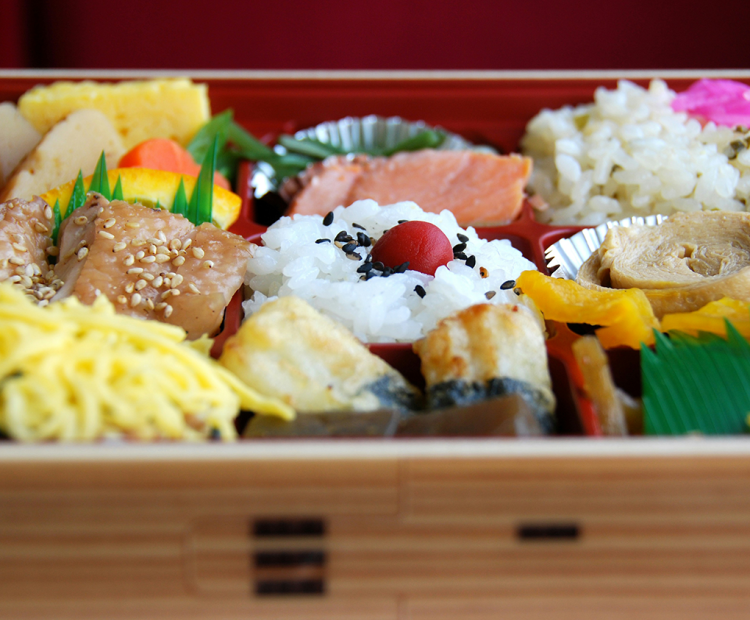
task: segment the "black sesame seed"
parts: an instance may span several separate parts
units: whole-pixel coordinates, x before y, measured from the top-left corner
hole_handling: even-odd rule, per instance
[[[367,262],[365,262],[365,263],[357,268],[357,273],[365,273],[369,272],[373,268],[371,263]]]
[[[373,261],[373,268],[379,270],[379,271],[383,271],[386,269],[384,264],[383,263],[379,261],[375,261],[374,263]]]
[[[329,244],[331,241],[332,240],[325,238],[320,238],[315,241],[316,244],[320,244],[328,242]]]
[[[471,268],[473,268],[476,264],[476,258],[473,254],[466,259],[466,265]]]
[[[414,290],[420,298],[424,298],[426,294],[426,292],[424,288],[420,285],[416,285]]]
[[[402,220],[398,220],[398,224],[402,224],[407,222],[410,220],[403,219]]]
[[[343,251],[348,254],[353,252],[358,246],[359,245],[355,242],[352,242],[345,244],[342,248]]]
[[[333,223],[334,219],[334,215],[333,212],[328,212],[326,216],[324,217],[323,221],[323,225],[325,226],[329,226]]]
[[[467,260],[467,256],[462,252],[457,252],[455,253],[454,254],[454,259],[461,260]]]
[[[392,268],[388,267],[384,267],[383,271],[382,272],[382,277],[387,277],[393,274],[394,272],[394,270]]]
[[[372,261],[372,255],[368,253],[365,259],[366,264],[367,263],[371,263]]]
[[[407,261],[403,263],[394,268],[393,272],[396,273],[403,273],[408,269],[409,265],[409,261]]]
[[[212,428],[209,435],[209,438],[213,440],[220,440],[221,438],[221,434],[220,430],[216,428]]]
[[[507,290],[515,287],[515,280],[509,280],[500,285],[500,289],[503,290]]]
[[[334,240],[340,242],[351,239],[351,238],[346,231],[341,231],[335,236]]]
[[[372,271],[368,271],[365,277],[365,280],[369,280],[373,278],[373,277],[377,277],[378,273],[377,275],[374,270],[370,270]]]
[[[357,223],[352,223],[352,227],[357,228],[361,230],[366,231],[366,229],[364,226],[360,225]]]
[[[518,288],[514,288],[513,292],[517,295],[520,296],[522,294],[522,290],[521,289],[517,287]]]
[[[355,260],[358,261],[362,260],[362,257],[356,252],[350,252],[345,254],[346,257],[351,260]]]
[[[457,236],[458,240],[464,243],[468,242],[469,238],[465,235],[458,233]]]
[[[494,291],[489,291],[485,293],[485,297],[489,300],[496,296],[496,292]]]
[[[371,241],[369,236],[363,233],[359,232],[357,234],[357,242],[363,247],[368,247],[371,245]]]
[[[454,246],[453,247],[453,253],[455,254],[461,252],[463,252],[466,248],[466,243],[461,243]]]

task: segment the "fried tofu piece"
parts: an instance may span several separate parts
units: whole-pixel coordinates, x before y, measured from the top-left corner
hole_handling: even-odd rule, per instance
[[[422,371],[427,383],[427,408],[438,408],[466,404],[510,393],[518,393],[526,398],[539,418],[547,421],[543,425],[549,428],[555,405],[548,365],[544,334],[536,317],[522,306],[478,304],[458,312],[444,319],[424,338],[414,343],[413,348],[420,358]]]
[[[51,189],[75,179],[80,169],[85,177],[93,173],[100,155],[104,151],[108,169],[116,168],[119,160],[125,151],[119,135],[110,122],[102,113],[95,110],[80,110],[71,114],[51,128],[44,136],[34,150],[29,153],[18,166],[4,188],[0,197],[0,201],[8,200],[16,197],[28,200]]]
[[[13,103],[6,102],[0,104],[0,191],[4,187],[6,180],[10,178],[12,172],[20,162],[39,142],[42,136],[21,114]]]
[[[91,304],[99,293],[106,295],[120,313],[161,321],[181,326],[186,330],[190,339],[213,333],[220,327],[224,309],[241,285],[251,253],[251,245],[241,237],[206,223],[196,227],[181,215],[116,200],[110,202],[98,194],[91,193],[83,206],[76,210],[63,222],[60,232],[59,262],[55,272],[64,283],[55,300],[73,294],[85,303]]]
[[[237,334],[226,342],[220,362],[251,387],[266,395],[278,398],[301,412],[316,412],[341,410],[370,411],[385,407],[412,408],[418,404],[421,393],[398,372],[372,353],[344,327],[316,310],[303,300],[290,296],[269,302],[244,322]]]

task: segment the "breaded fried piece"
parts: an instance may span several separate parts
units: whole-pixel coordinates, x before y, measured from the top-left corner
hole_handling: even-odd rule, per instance
[[[55,273],[65,283],[55,299],[74,294],[84,303],[91,304],[99,293],[106,295],[121,313],[165,322],[181,326],[187,331],[190,339],[215,332],[221,324],[224,309],[241,284],[251,252],[249,243],[241,237],[207,224],[196,227],[183,216],[117,200],[110,202],[98,194],[91,193],[85,204],[70,215],[62,224],[59,237],[60,260]]]
[[[465,404],[492,397],[517,392],[526,397],[539,417],[544,418],[554,411],[555,403],[548,367],[545,341],[541,326],[534,316],[521,306],[478,304],[458,312],[444,319],[424,338],[414,343],[414,349],[421,359],[421,368],[426,381],[428,409]]]
[[[266,395],[278,398],[301,412],[313,412],[342,410],[371,411],[383,407],[412,408],[420,397],[418,390],[406,381],[403,376],[378,357],[374,355],[345,328],[316,310],[303,300],[289,296],[267,303],[244,322],[238,333],[227,341],[219,361],[251,387]]]

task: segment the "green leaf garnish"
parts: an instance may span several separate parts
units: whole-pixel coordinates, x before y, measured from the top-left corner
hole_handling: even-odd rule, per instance
[[[188,207],[188,202],[183,178],[181,178],[173,203],[172,211],[170,212],[187,217]]]
[[[324,159],[332,155],[341,155],[346,154],[345,150],[334,145],[310,138],[297,139],[292,136],[283,134],[279,136],[278,143],[283,146],[289,151],[318,159]]]
[[[655,331],[655,350],[642,346],[641,361],[644,413],[644,426],[646,434],[675,435],[696,432],[707,434],[735,434],[744,432],[747,417],[750,410],[750,345],[729,321],[725,319],[727,340],[712,334],[701,333],[696,337],[679,332],[670,332],[670,338]]]
[[[385,156],[389,156],[398,152],[419,150],[429,148],[437,148],[445,141],[446,137],[445,133],[431,129],[427,129],[398,143],[391,148],[383,150],[381,154]]]
[[[116,183],[114,188],[112,192],[112,200],[124,200],[124,196],[121,181],[121,177],[118,175]]]
[[[62,221],[62,217],[59,199],[57,199],[53,208],[53,225],[52,240],[54,245],[57,245],[59,231]]]
[[[212,146],[207,153],[200,170],[188,207],[188,219],[196,226],[206,222],[211,222],[212,218],[213,194],[213,185],[216,162],[216,156],[219,140],[218,136],[216,136]]]
[[[154,208],[157,210],[161,210],[162,208],[161,204],[160,203],[160,199],[157,199],[157,201]]]
[[[92,178],[92,180],[88,190],[90,192],[96,192],[100,194],[108,200],[111,200],[111,195],[104,151],[102,151]]]
[[[82,206],[85,202],[86,196],[82,171],[80,169],[77,177],[71,197],[66,207],[65,214],[66,217],[72,213],[76,209]]]
[[[206,155],[214,142],[218,138],[219,149],[224,149],[229,131],[229,127],[232,122],[233,115],[233,111],[230,109],[216,115],[197,132],[186,148],[193,158],[196,163],[200,163],[204,161]]]

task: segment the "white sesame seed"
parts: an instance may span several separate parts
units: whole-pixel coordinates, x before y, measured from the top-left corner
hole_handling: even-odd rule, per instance
[[[132,245],[138,247],[142,246],[147,244],[147,241],[143,239],[137,238],[139,239],[133,239],[131,242]]]
[[[172,315],[173,310],[172,306],[167,304],[165,308],[164,309],[164,314],[165,318],[167,318]]]
[[[24,253],[28,251],[27,247],[19,243],[13,243],[12,246],[16,251]]]
[[[171,240],[169,244],[169,248],[173,250],[180,250],[182,246],[181,240],[176,238]]]
[[[108,229],[115,225],[116,221],[116,218],[108,218],[103,224],[103,228]]]
[[[46,218],[46,219],[51,220],[53,217],[53,212],[51,207],[50,206],[46,206],[44,210],[44,214]],[[14,205],[12,206],[16,206],[12,203],[9,203]]]
[[[36,222],[34,226],[35,230],[41,234],[45,234],[49,232],[49,228],[41,223],[40,222]]]
[[[156,253],[159,254],[169,255],[170,251],[166,246],[162,245],[156,249]]]
[[[160,238],[156,237],[151,237],[147,239],[147,242],[153,245],[158,246],[162,245],[164,243]]]
[[[169,255],[159,254],[158,255],[150,257],[154,259],[157,263],[164,263],[168,262],[172,259]]]
[[[115,244],[113,248],[113,252],[118,252],[126,248],[127,247],[127,243],[123,242],[119,242]]]
[[[210,260],[206,260],[202,265],[203,268],[206,269],[210,269],[214,266],[214,262]]]
[[[129,282],[125,287],[125,289],[126,293],[130,294],[134,292],[134,284],[133,282]]]
[[[45,307],[49,304],[49,300],[45,299],[39,302],[39,307]]]
[[[31,277],[35,275],[35,271],[32,265],[30,264],[25,266],[25,274],[26,276]]]
[[[192,250],[192,252],[193,256],[198,259],[202,259],[205,255],[204,251],[201,248],[195,247]]]
[[[136,253],[135,258],[136,260],[140,260],[141,259],[146,255],[145,252],[141,250]]]
[[[22,259],[18,257],[13,256],[8,259],[8,263],[19,266],[25,265],[25,261]]]
[[[157,237],[164,243],[168,242],[167,241],[167,239],[163,231],[161,230],[160,229],[157,233]]]
[[[59,248],[55,246],[48,246],[46,250],[47,254],[51,256],[55,256],[59,255]]]
[[[190,247],[192,243],[192,239],[190,238],[188,238],[182,245],[182,249],[185,250],[186,250]]]
[[[132,254],[128,254],[124,260],[123,263],[125,266],[129,266],[134,264],[135,259],[133,255]]]
[[[116,237],[112,234],[103,230],[99,230],[101,231],[98,231],[98,235],[103,238],[110,239],[110,240],[115,238]]]
[[[172,264],[177,267],[182,266],[185,262],[185,257],[183,256],[178,256],[172,260]]]
[[[164,281],[162,276],[160,275],[161,276],[157,276],[153,282],[153,287],[158,288],[162,286],[163,282]]]
[[[21,282],[23,286],[27,288],[31,288],[33,284],[31,278],[25,275],[21,277]]]
[[[153,244],[151,244],[148,249],[148,252],[153,255],[157,254],[156,253],[156,246]]]
[[[140,259],[140,262],[148,264],[153,263],[155,262],[156,258],[155,256],[150,255],[148,256],[144,256],[144,257]]]
[[[82,248],[83,247],[87,247],[88,244],[86,240],[85,239],[81,241],[80,241],[78,245],[78,249]]]
[[[153,281],[155,278],[151,273],[145,272],[142,275],[142,277],[149,281]]]
[[[171,287],[173,288],[182,284],[184,280],[183,276],[179,274],[175,274],[172,278],[172,283]]]
[[[200,291],[194,283],[190,283],[189,282],[188,287],[192,292],[196,294],[200,294]]]
[[[86,216],[82,215],[75,218],[74,219],[74,223],[79,226],[83,226],[88,223],[88,219]]]
[[[77,253],[77,257],[79,261],[83,260],[85,258],[89,251],[87,247],[83,247],[79,249]]]
[[[134,229],[140,228],[140,223],[136,222],[127,222],[125,225],[126,227]]]
[[[138,293],[134,293],[131,298],[131,307],[135,307],[140,304],[142,300],[142,296]]]
[[[155,305],[155,310],[157,310],[158,311],[166,308],[168,304],[165,302],[161,302]]]
[[[174,291],[170,289],[168,289],[161,294],[161,298],[164,300],[166,300]]]
[[[104,208],[102,207],[100,207],[97,212],[98,214],[102,214],[104,212]]]
[[[142,290],[144,288],[148,285],[148,282],[144,279],[139,279],[135,284],[135,290],[138,291]]]
[[[10,277],[9,280],[12,283],[17,283],[21,281],[21,276],[19,275],[14,275]]]
[[[117,302],[120,304],[124,305],[128,303],[127,297],[123,295],[121,295],[117,297]]]
[[[128,270],[127,269],[127,274],[131,275],[134,274],[139,274],[143,273],[144,269],[139,267],[135,267]]]
[[[172,289],[170,289],[172,296],[176,296],[180,295],[180,290],[176,288]]]

